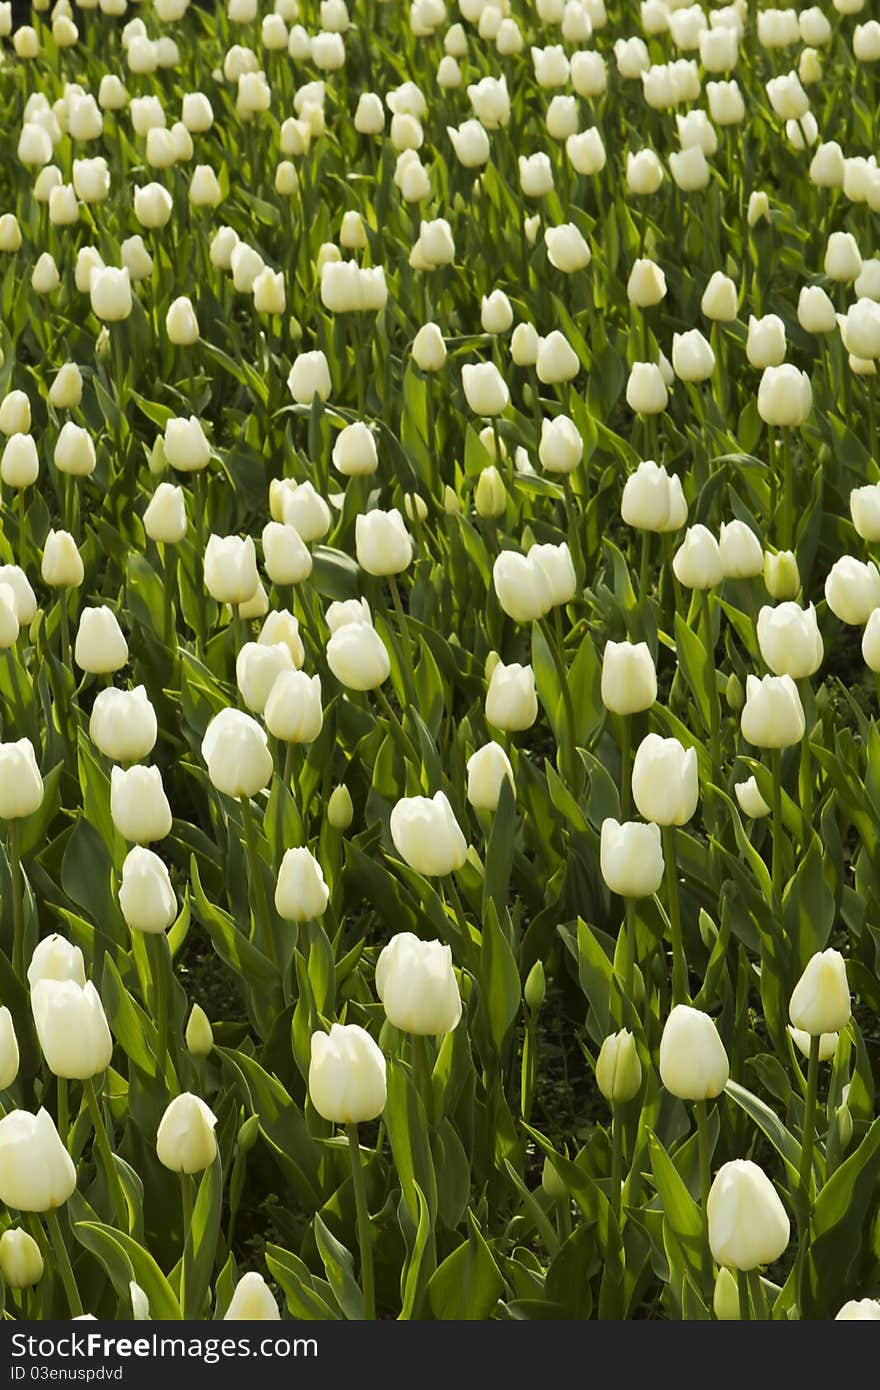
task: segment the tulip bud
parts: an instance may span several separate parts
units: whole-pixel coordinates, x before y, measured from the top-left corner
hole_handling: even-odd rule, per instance
[[[295,359],[288,377],[288,388],[294,401],[298,404],[311,406],[316,395],[322,402],[329,397],[332,389],[329,367],[323,351],[300,353]]]
[[[469,408],[476,414],[486,417],[496,416],[502,413],[509,403],[509,394],[507,386],[494,363],[487,362],[478,364],[466,364],[462,370],[462,383]]]
[[[182,488],[163,481],[157,487],[144,513],[143,521],[146,533],[149,538],[165,545],[179,544],[187,534],[187,519],[184,495]]]
[[[351,795],[347,788],[343,783],[334,788],[328,803],[327,818],[333,829],[340,833],[344,833],[352,823],[354,811]]]
[[[609,890],[624,897],[636,898],[650,896],[657,891],[663,878],[664,862],[659,825],[634,822],[621,823],[610,817],[602,821],[600,840],[600,863],[602,876]]]
[[[799,742],[805,734],[805,717],[797,687],[790,675],[757,677],[749,675],[747,679],[745,704],[741,716],[741,726],[744,739],[758,747],[776,749],[787,747]]]
[[[723,322],[733,322],[737,315],[737,292],[735,283],[721,272],[716,270],[711,277],[704,292],[701,302],[701,311],[707,319]]]
[[[332,634],[326,648],[326,658],[331,671],[341,683],[348,688],[362,691],[374,689],[383,684],[390,674],[390,660],[387,650],[378,633],[368,623],[346,623]]]
[[[35,442],[30,434],[15,434],[9,438],[0,457],[0,479],[8,486],[18,491],[31,486],[36,480],[39,473],[39,461]]]
[[[715,1283],[713,1298],[713,1310],[717,1320],[739,1320],[741,1316],[737,1279],[730,1269],[722,1267],[718,1272]]]
[[[88,286],[92,310],[99,319],[105,322],[118,322],[128,318],[132,309],[132,298],[129,272],[128,268],[116,269],[101,266],[93,271]]]
[[[280,866],[275,893],[275,906],[280,916],[286,920],[299,923],[315,920],[323,915],[329,900],[329,894],[320,865],[307,848],[292,848],[285,852]]]
[[[41,979],[73,980],[82,986],[86,985],[83,956],[81,950],[56,933],[40,941],[34,951],[27,972],[28,985],[32,989]]]
[[[111,815],[115,828],[126,841],[142,845],[165,838],[171,832],[172,818],[170,807],[165,793],[159,768],[136,765],[125,770],[115,765],[111,772]]]
[[[786,602],[775,608],[765,606],[760,610],[756,626],[758,642],[762,657],[769,668],[775,675],[788,675],[797,681],[815,673],[821,664],[824,653],[824,646],[816,621],[815,608],[811,603],[805,611],[793,602]]]
[[[56,409],[74,409],[81,403],[83,385],[81,373],[77,365],[73,363],[66,363],[61,368],[55,378],[49,391],[49,403]]]
[[[404,571],[412,561],[413,552],[412,541],[399,510],[395,508],[389,511],[375,510],[357,516],[355,526],[355,538],[357,559],[360,566],[369,573],[378,576],[395,575]]]
[[[781,551],[774,554],[766,550],[764,557],[764,582],[769,594],[776,600],[791,600],[795,598],[801,587],[800,577],[796,557],[792,551]]]
[[[22,1228],[7,1228],[0,1239],[0,1272],[7,1286],[15,1290],[22,1290],[35,1286],[42,1278],[44,1266],[39,1246],[32,1236]]]
[[[755,777],[753,776],[743,782],[735,784],[734,791],[740,807],[744,814],[754,819],[760,819],[770,814],[771,809],[759,791]]]
[[[320,1115],[333,1123],[348,1125],[369,1121],[381,1114],[386,1102],[386,1065],[384,1055],[369,1034],[359,1026],[332,1024],[329,1034],[319,1031],[312,1035],[308,1087],[311,1102]]]
[[[214,1130],[218,1119],[203,1100],[191,1093],[184,1092],[173,1099],[167,1107],[158,1126],[156,1148],[160,1162],[173,1172],[192,1174],[202,1171],[212,1165],[217,1153],[217,1144]]]
[[[650,459],[640,463],[635,473],[628,477],[623,490],[621,509],[623,520],[632,527],[647,531],[665,533],[679,529],[687,519],[687,506],[682,491],[680,479],[676,476],[669,476],[664,468]]]
[[[853,625],[862,625],[866,623],[874,609],[880,606],[880,574],[873,562],[862,563],[851,556],[842,556],[832,567],[826,579],[824,592],[828,607],[842,622]]]
[[[524,990],[524,997],[527,1007],[534,1012],[540,1009],[543,1004],[546,993],[546,981],[543,963],[539,958],[533,965],[526,979]]]
[[[74,660],[81,670],[94,674],[111,674],[125,665],[128,660],[128,647],[116,617],[107,606],[82,610],[74,650]]]
[[[412,345],[412,354],[417,366],[426,373],[434,373],[442,370],[446,360],[447,352],[441,331],[435,323],[430,322],[423,325],[418,331]]]
[[[171,926],[177,915],[177,902],[166,866],[156,854],[136,844],[128,853],[123,863],[121,883],[119,889],[119,905],[129,929],[146,934],[161,934]]]
[[[41,1108],[36,1115],[17,1108],[0,1120],[0,1200],[9,1207],[25,1212],[42,1212],[53,1211],[67,1201],[76,1188],[76,1169],[48,1112]]]
[[[722,524],[719,539],[719,552],[724,577],[741,579],[757,577],[762,574],[764,557],[761,545],[753,530],[746,523],[737,520]]]
[[[838,1032],[845,1028],[851,1018],[851,1000],[844,959],[838,951],[830,948],[811,956],[791,996],[789,1016],[794,1027],[815,1037],[819,1035]]]
[[[493,519],[503,515],[507,504],[507,494],[500,474],[494,465],[490,465],[481,472],[474,493],[474,504],[478,515],[485,519]]]
[[[458,984],[453,970],[450,946],[437,942],[424,942],[410,932],[398,932],[383,949],[378,958],[375,975],[376,989],[390,1023],[404,1032],[424,1036],[439,1036],[452,1032],[460,1020],[462,1009]]]
[[[228,1307],[224,1315],[224,1320],[279,1320],[281,1315],[276,1300],[261,1274],[251,1271],[243,1275],[236,1286]]]
[[[77,588],[83,583],[84,569],[82,560],[73,537],[67,532],[50,530],[45,542],[41,566],[41,578],[51,588]]]
[[[207,1015],[198,1003],[194,1003],[192,1007],[185,1031],[185,1040],[187,1048],[191,1055],[197,1057],[207,1057],[213,1049],[214,1043],[213,1032]]]
[[[606,1037],[602,1044],[596,1064],[596,1081],[601,1094],[610,1105],[617,1106],[629,1102],[639,1091],[642,1081],[642,1069],[633,1035],[627,1029]]]
[[[676,577],[683,586],[696,590],[708,590],[718,585],[724,577],[722,558],[718,543],[705,526],[699,524],[688,528],[683,542],[673,557],[673,569]]]
[[[862,267],[862,260],[857,243],[850,232],[832,232],[828,240],[824,262],[824,270],[827,277],[837,283],[850,283],[858,278]]]
[[[749,1160],[734,1160],[723,1165],[713,1180],[707,1204],[708,1233],[711,1252],[716,1262],[729,1269],[748,1271],[775,1262],[789,1245],[790,1226],[787,1214],[772,1183],[760,1167]]]
[[[660,413],[665,409],[668,401],[668,393],[659,365],[652,363],[635,362],[630,371],[626,389],[626,400],[631,409],[640,415],[651,415]]]
[[[173,300],[167,312],[165,323],[169,341],[176,346],[193,346],[199,339],[199,324],[191,302],[185,295]]]

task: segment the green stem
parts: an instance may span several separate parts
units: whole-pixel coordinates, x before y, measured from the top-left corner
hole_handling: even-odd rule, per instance
[[[710,743],[713,783],[720,786],[721,774],[720,720],[720,708],[717,689],[711,609],[711,596],[709,590],[703,588],[700,592],[700,601],[704,630],[704,648],[706,659],[706,668],[705,675],[707,696],[709,704]]]
[[[665,874],[670,925],[670,932],[673,956],[673,1004],[686,1003],[688,998],[687,971],[683,942],[677,875],[677,866],[675,826],[662,826],[661,831],[665,868]]]
[[[428,1126],[432,1128],[435,1122],[433,1092],[432,1069],[428,1052],[426,1036],[414,1034],[410,1036],[414,1071],[419,1091],[422,1097]]]
[[[788,550],[792,548],[794,528],[793,465],[789,428],[782,427],[782,438],[783,470],[781,521],[781,543],[780,548]]]
[[[197,555],[194,566],[194,581],[197,605],[197,639],[199,652],[203,655],[207,642],[207,602],[204,573],[204,563],[206,546],[207,492],[203,469],[195,474],[193,490],[194,516]]]
[[[768,1320],[769,1314],[759,1269],[755,1268],[749,1271],[747,1276],[754,1318],[758,1320]]]
[[[164,573],[164,638],[166,646],[171,647],[174,642],[176,626],[176,617],[177,553],[175,545],[164,544],[163,549]]]
[[[638,588],[640,602],[645,602],[648,596],[651,538],[651,532],[643,530],[641,538],[641,547]]]
[[[416,695],[414,659],[407,619],[403,606],[397,576],[393,574],[388,576],[389,585],[393,604],[397,618],[401,642],[405,658],[404,669],[404,684],[408,700],[416,707],[418,703]]]
[[[631,715],[621,715],[621,768],[620,791],[620,808],[622,821],[628,821],[631,815],[632,797],[631,779],[632,771],[632,738]]]
[[[772,826],[772,872],[773,906],[777,913],[781,913],[783,890],[783,846],[784,828],[782,815],[781,750],[774,748],[771,753],[772,793],[771,804]]]
[[[191,1174],[180,1172],[180,1179],[182,1216],[182,1253],[180,1291],[180,1304],[182,1316],[186,1319],[192,1316],[189,1304],[191,1278],[190,1263],[190,1254],[191,1244],[188,1238],[192,1226],[193,1204],[193,1186]]]
[[[707,1105],[705,1101],[696,1101],[694,1106],[697,1129],[700,1175],[701,1215],[705,1242],[710,1265],[711,1267],[711,1256],[708,1235],[708,1201],[711,1184],[711,1165],[709,1143]]]
[[[26,571],[27,552],[26,537],[26,512],[25,489],[19,488],[17,494],[18,534],[19,566]]]
[[[45,1213],[45,1219],[55,1253],[56,1262],[65,1292],[72,1317],[77,1317],[83,1313],[83,1307],[56,1211],[54,1209]]]
[[[745,1271],[737,1270],[736,1273],[740,1316],[740,1320],[749,1320],[752,1315],[750,1311],[749,1288],[749,1276]]]
[[[376,1318],[372,1251],[370,1233],[370,1222],[358,1128],[356,1124],[349,1124],[344,1127],[348,1141],[356,1206],[358,1237],[361,1261],[361,1280],[364,1303],[364,1316],[368,1321]]]
[[[555,667],[562,694],[566,735],[566,757],[564,761],[567,765],[567,776],[570,783],[570,790],[574,791],[578,790],[579,780],[577,775],[576,736],[576,721],[573,701],[563,655],[558,649],[551,627],[546,617],[540,619],[540,624]]]
[[[56,1080],[57,1118],[57,1127],[63,1144],[66,1149],[69,1130],[68,1085],[67,1079],[59,1076]]]
[[[13,951],[14,971],[17,978],[22,981],[25,971],[24,914],[23,881],[21,866],[21,821],[17,818],[9,821],[8,830],[8,842],[12,897],[13,925]]]
[[[624,954],[622,966],[624,993],[629,1002],[633,1002],[636,946],[636,899],[628,896],[624,900],[625,914],[623,927],[624,947]]]
[[[259,860],[256,831],[250,800],[247,796],[242,796],[240,800],[251,884],[251,889],[257,908],[270,959],[276,970],[279,966],[277,952]]]
[[[83,1089],[94,1131],[96,1143],[98,1148],[115,1212],[118,1226],[121,1231],[128,1234],[128,1207],[114,1159],[101,1108],[95,1089],[93,1078],[86,1078],[83,1082]]]
[[[60,618],[61,652],[62,665],[66,671],[71,670],[71,655],[68,606],[68,593],[67,589],[61,589],[59,598]]]
[[[156,1051],[156,1074],[159,1084],[164,1088],[166,1083],[167,1040],[168,1036],[168,993],[167,964],[164,951],[165,941],[164,933],[160,934],[150,933],[148,939],[156,1001],[157,1046]]]
[[[394,711],[383,688],[379,685],[375,692],[394,736],[398,740],[405,761],[411,758],[415,767],[420,768],[421,760],[404,729],[400,720]]]
[[[619,1226],[620,1218],[623,1154],[622,1149],[622,1118],[620,1105],[613,1105],[612,1110],[612,1155],[610,1200],[612,1209]]]
[[[820,1035],[812,1035],[810,1041],[810,1048],[801,1153],[799,1173],[799,1184],[805,1212],[809,1212],[811,1202],[812,1164],[815,1136],[815,1126],[817,1102]]]

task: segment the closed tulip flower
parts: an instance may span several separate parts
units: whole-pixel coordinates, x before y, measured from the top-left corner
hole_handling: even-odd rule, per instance
[[[107,606],[84,609],[80,618],[74,653],[76,664],[84,671],[94,674],[111,674],[125,665],[128,660],[128,646],[115,615]]]
[[[832,947],[824,951],[815,953],[808,962],[791,996],[789,1014],[792,1025],[813,1037],[840,1031],[848,1025],[851,1015],[851,999],[846,973],[846,964],[841,954]]]
[[[538,709],[533,670],[531,666],[514,663],[507,665],[499,661],[492,670],[486,698],[485,713],[487,722],[499,729],[509,732],[520,732],[531,727],[537,717]]]
[[[329,900],[329,893],[320,864],[307,848],[298,847],[287,850],[282,858],[275,891],[275,907],[281,917],[288,921],[301,923],[317,919],[323,915]]]
[[[124,240],[121,244],[120,253],[123,266],[128,269],[131,281],[135,283],[149,278],[152,274],[153,268],[153,260],[146,248],[141,235],[137,234]]]
[[[703,1101],[715,1098],[725,1089],[729,1075],[729,1064],[725,1049],[712,1019],[700,1010],[681,1004],[674,1007],[666,1022],[661,1039],[659,1058],[660,1077],[665,1088],[680,1099],[688,1101]]]
[[[819,1034],[819,1052],[818,1061],[823,1062],[831,1060],[835,1055],[839,1039],[839,1032]],[[789,1025],[788,1032],[794,1044],[805,1058],[809,1059],[811,1048],[811,1035],[807,1032]]]
[[[631,409],[641,415],[658,414],[665,409],[668,402],[667,388],[659,366],[653,363],[635,362],[631,368],[626,389],[626,400]]]
[[[678,152],[672,152],[669,157],[670,172],[675,183],[684,192],[697,192],[707,187],[710,179],[710,169],[703,150],[699,144],[693,144]]]
[[[0,432],[8,436],[29,432],[31,427],[31,409],[29,399],[24,391],[18,390],[13,390],[6,395],[0,404]]]
[[[168,310],[165,322],[166,330],[170,343],[179,346],[192,346],[199,340],[199,324],[191,302],[185,295],[174,300]]]
[[[509,392],[506,384],[494,363],[488,362],[477,364],[466,364],[462,369],[462,383],[468,406],[475,414],[485,417],[500,415],[506,408],[509,402]]]
[[[297,619],[287,610],[274,610],[265,617],[258,640],[262,643],[271,644],[277,642],[283,642],[288,646],[295,668],[299,669],[303,663],[305,654]]]
[[[33,814],[42,803],[44,792],[43,782],[32,743],[26,737],[14,742],[0,743],[0,819],[7,821],[22,819]]]
[[[289,647],[283,643],[267,644],[256,642],[248,642],[241,647],[236,660],[236,678],[238,687],[247,708],[256,714],[263,714],[268,699],[276,679],[283,673],[295,670]]]
[[[390,832],[396,850],[411,868],[427,877],[444,876],[460,868],[465,862],[467,845],[445,793],[437,792],[432,799],[420,796],[403,798],[393,807],[390,818]]]
[[[294,527],[305,543],[321,540],[330,528],[330,510],[326,502],[316,491],[311,482],[307,481],[297,485],[291,480],[284,480],[276,494],[278,501],[278,515],[273,507],[273,492],[270,488],[270,508],[274,519]]]
[[[32,987],[31,1004],[38,1039],[47,1067],[57,1076],[69,1079],[86,1080],[106,1070],[112,1056],[113,1042],[100,998],[91,980],[83,987],[72,981],[42,980]]]
[[[723,1165],[716,1175],[711,1187],[707,1204],[708,1235],[712,1256],[719,1265],[732,1269],[749,1271],[775,1262],[787,1248],[790,1235],[789,1219],[774,1186],[761,1168],[750,1160],[734,1160]]]
[[[743,738],[757,747],[772,749],[784,748],[797,743],[805,736],[805,717],[796,684],[790,676],[766,676],[759,680],[756,676],[749,675],[746,684],[746,700],[741,716]]]
[[[525,197],[538,198],[543,197],[553,191],[554,185],[552,167],[548,156],[543,151],[531,155],[518,157],[518,168],[520,188]]]
[[[632,780],[633,797],[639,813],[647,820],[662,826],[680,826],[686,824],[693,816],[696,810],[699,790],[696,752],[694,748],[686,749],[676,738],[664,738],[652,733],[644,738],[637,749],[633,765]]]
[[[880,1301],[869,1298],[864,1298],[860,1300],[851,1300],[844,1304],[836,1315],[835,1320],[880,1320]]]
[[[412,355],[417,365],[423,372],[434,373],[441,371],[446,361],[447,351],[441,330],[435,323],[430,322],[423,325],[418,331],[412,344]]]
[[[735,320],[737,312],[737,293],[735,283],[720,271],[716,271],[709,280],[701,301],[701,308],[703,315],[713,321],[728,322]]]
[[[830,234],[828,241],[824,261],[824,272],[829,279],[837,283],[850,283],[856,280],[861,272],[862,260],[858,246],[852,233],[838,231]]]
[[[577,587],[576,577],[568,543],[563,542],[557,545],[550,543],[533,545],[529,552],[528,558],[543,575],[549,586],[551,607],[566,605],[574,599]]]
[[[784,364],[778,367],[769,367],[763,372],[758,393],[758,412],[767,425],[777,427],[801,427],[812,409],[812,391],[810,381],[806,374],[790,364]]]
[[[163,439],[165,456],[168,462],[176,471],[189,473],[199,471],[207,466],[211,455],[210,445],[199,420],[191,415],[188,419],[183,417],[171,417],[166,424]]]
[[[816,335],[834,333],[837,329],[837,319],[833,304],[824,290],[819,286],[803,286],[800,292],[798,301],[797,314],[799,324],[805,331]]]
[[[224,1315],[224,1320],[279,1320],[281,1316],[277,1302],[262,1275],[254,1271],[250,1271],[242,1276],[237,1283],[228,1307]]]
[[[744,814],[754,819],[763,818],[770,814],[771,808],[765,801],[758,788],[756,780],[753,776],[743,782],[735,784],[734,790],[740,807]]]
[[[187,530],[187,520],[184,495],[182,488],[163,482],[158,485],[144,513],[144,528],[148,538],[166,545],[178,544],[185,537]]]
[[[9,1207],[26,1212],[42,1212],[53,1211],[65,1203],[76,1189],[76,1170],[49,1112],[41,1108],[36,1115],[17,1108],[0,1121],[0,1199]]]
[[[764,606],[760,611],[757,622],[757,636],[762,657],[771,671],[777,676],[788,675],[797,681],[814,674],[821,664],[824,653],[823,642],[817,625],[814,604],[804,609],[791,601],[775,607]]]
[[[77,588],[83,583],[84,575],[83,563],[74,539],[68,532],[50,530],[45,541],[41,566],[41,577],[48,586],[54,588]]]
[[[862,637],[862,652],[865,662],[869,669],[875,672],[880,671],[880,608],[873,611],[869,617]]]
[[[76,408],[81,402],[83,386],[82,376],[78,366],[74,363],[68,362],[63,365],[57,374],[49,391],[49,402],[56,410]]]
[[[329,1034],[319,1031],[312,1035],[308,1085],[309,1095],[316,1110],[325,1119],[335,1124],[350,1125],[370,1121],[382,1113],[386,1102],[386,1065],[384,1055],[369,1034],[361,1026],[332,1024]]]
[[[166,866],[154,852],[136,845],[128,853],[123,863],[121,883],[119,889],[119,904],[129,929],[146,934],[162,934],[172,925],[177,915],[177,902]]]
[[[410,932],[399,932],[381,951],[376,968],[376,989],[390,1024],[404,1032],[421,1036],[441,1036],[453,1031],[461,1017],[461,1000],[457,981],[453,970],[450,946],[437,942],[424,942]]]
[[[160,770],[154,766],[136,765],[127,769],[114,766],[111,772],[111,816],[115,827],[124,840],[137,844],[145,844],[165,838],[172,829],[172,815],[164,789]]]
[[[94,472],[97,460],[94,443],[88,431],[68,420],[63,426],[57,439],[53,456],[55,465],[61,472],[70,476],[83,477],[89,476]]]
[[[217,1144],[214,1131],[218,1119],[205,1102],[191,1092],[184,1092],[173,1099],[166,1108],[158,1127],[156,1145],[157,1155],[161,1163],[172,1172],[192,1174],[200,1172],[212,1165],[217,1153]]]
[[[577,355],[563,334],[558,330],[553,330],[548,336],[540,338],[536,366],[539,381],[543,384],[560,384],[574,379],[580,371],[580,361]]]
[[[311,406],[315,396],[324,401],[329,397],[332,388],[329,367],[324,353],[320,351],[300,353],[295,359],[288,378],[288,388],[294,401],[298,404]]]
[[[368,623],[347,623],[332,633],[326,648],[326,658],[331,671],[341,684],[350,689],[364,691],[375,689],[384,683],[390,673],[390,660],[387,650],[378,633]]]
[[[851,515],[854,526],[861,538],[871,543],[880,541],[880,483],[874,483],[851,490],[849,501]]]
[[[630,526],[651,532],[666,533],[680,529],[687,519],[687,508],[679,477],[669,475],[664,467],[658,465],[651,459],[640,463],[636,471],[628,477],[623,490],[621,509],[623,520]]]
[[[1,1006],[0,1011],[0,1090],[5,1090],[12,1085],[18,1075],[19,1065],[19,1050],[12,1016],[7,1006]]]
[[[473,753],[467,761],[467,799],[475,809],[494,812],[497,808],[505,777],[515,791],[515,781],[510,761],[502,746],[493,741]]]
[[[600,841],[600,861],[602,876],[609,890],[624,897],[635,898],[650,896],[658,891],[663,878],[664,866],[660,829],[657,825],[634,822],[619,822],[612,818],[607,818],[602,822]]]
[[[784,324],[776,314],[769,314],[760,319],[749,316],[746,351],[749,362],[753,367],[760,369],[779,366],[784,360],[786,351],[786,338]]]
[[[574,422],[568,416],[560,415],[552,419],[544,418],[541,424],[541,436],[538,453],[541,464],[547,473],[570,474],[582,462],[584,450],[584,441]]]
[[[497,598],[504,612],[516,622],[530,622],[544,616],[553,605],[550,581],[544,572],[530,556],[523,556],[511,551],[502,551],[495,561],[493,568],[493,582]]]
[[[241,538],[237,536],[222,537],[211,534],[207,544],[204,560],[205,585],[211,595],[217,602],[239,605],[248,601],[253,595],[259,582],[254,543],[251,537]]]
[[[21,1227],[15,1228],[10,1227],[5,1230],[0,1240],[0,1272],[7,1286],[15,1290],[29,1289],[39,1283],[44,1271],[44,1265],[39,1246],[32,1236]]]
[[[106,267],[95,268],[90,278],[89,289],[92,310],[101,321],[113,323],[127,319],[132,311],[132,298],[129,272],[127,268],[117,269]]]
[[[83,955],[80,948],[69,942],[63,937],[56,933],[40,940],[34,951],[27,972],[28,985],[32,989],[41,979],[72,980],[82,986],[86,983]]]
[[[264,719],[269,733],[284,742],[301,744],[315,741],[323,725],[320,676],[310,677],[298,670],[283,671],[276,677],[265,704]]]
[[[706,380],[712,375],[715,365],[715,356],[710,344],[697,328],[686,333],[673,335],[672,361],[674,370],[679,379],[689,382],[700,382]]]
[[[378,458],[375,437],[372,431],[365,423],[359,421],[342,428],[334,444],[332,455],[333,463],[338,472],[346,476],[366,476],[375,472],[378,465]]]
[[[366,572],[378,576],[395,575],[404,571],[412,561],[413,552],[411,539],[399,510],[395,508],[389,511],[375,510],[357,516],[355,526],[356,551],[358,563]]]
[[[30,434],[15,434],[8,439],[0,458],[0,478],[4,484],[14,489],[19,490],[29,487],[36,481],[39,473],[39,460],[35,441]]]
[[[566,274],[573,274],[587,267],[591,259],[590,248],[578,228],[572,223],[545,229],[545,241],[548,259],[553,267]]]
[[[566,142],[566,154],[576,173],[586,176],[594,176],[604,168],[607,156],[600,132],[594,127],[585,131],[569,136]]]
[[[311,574],[313,566],[312,556],[298,531],[292,525],[271,521],[263,528],[262,537],[265,571],[272,582],[279,586],[295,585],[303,582]]]
[[[643,642],[636,644],[625,641],[618,643],[609,640],[604,648],[601,679],[601,698],[606,708],[619,715],[626,716],[649,709],[657,699],[657,683],[655,666],[647,644]]]
[[[661,302],[666,295],[667,289],[665,276],[661,268],[652,260],[642,257],[634,262],[627,284],[627,295],[630,303],[639,308],[652,307]]]
[[[657,156],[653,150],[645,148],[635,153],[631,151],[627,154],[626,169],[626,187],[630,193],[639,196],[650,196],[658,191],[663,181],[663,169]]]
[[[761,544],[754,532],[746,523],[737,520],[721,525],[719,540],[719,550],[724,578],[752,578],[762,575],[764,556]]]
[[[707,590],[717,586],[724,577],[724,572],[719,544],[705,526],[699,524],[687,529],[683,543],[673,557],[673,570],[680,583],[690,589]]]
[[[351,795],[346,786],[340,784],[332,791],[327,807],[327,820],[331,827],[339,833],[344,833],[350,826],[353,820],[354,810]]]
[[[202,753],[212,785],[219,791],[236,798],[256,796],[271,781],[274,767],[265,732],[252,717],[228,707],[215,716],[209,724],[202,742]]]
[[[605,1099],[611,1106],[624,1105],[636,1096],[642,1085],[642,1069],[633,1035],[626,1029],[606,1037],[602,1043],[596,1065],[596,1080],[598,1088]]]
[[[135,763],[148,755],[156,744],[158,728],[156,713],[147,695],[146,688],[142,685],[130,691],[109,687],[100,691],[95,699],[90,717],[89,734],[99,751],[112,761],[124,763]]]
[[[853,625],[864,625],[875,608],[880,607],[880,574],[873,562],[862,563],[852,556],[842,556],[832,567],[826,579],[824,592],[828,607],[842,622]]]
[[[495,290],[487,297],[483,297],[481,304],[481,326],[484,332],[495,335],[507,332],[513,324],[513,311],[507,296],[503,291]]]

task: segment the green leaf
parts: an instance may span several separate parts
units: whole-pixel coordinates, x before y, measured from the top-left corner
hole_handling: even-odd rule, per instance
[[[433,1316],[439,1320],[482,1320],[490,1317],[504,1290],[504,1282],[497,1264],[471,1211],[468,1211],[468,1238],[443,1261],[431,1277],[428,1284],[428,1299]]]

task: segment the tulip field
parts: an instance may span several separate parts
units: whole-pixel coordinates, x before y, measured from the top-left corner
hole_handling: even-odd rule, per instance
[[[880,391],[880,23],[864,0],[781,8],[655,0],[186,0],[42,0],[26,15],[0,0],[0,1300],[4,1320],[588,1320],[880,1319]]]

